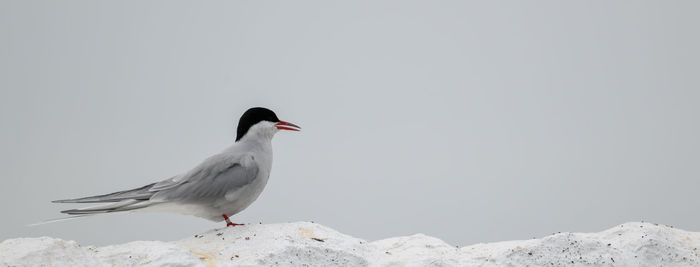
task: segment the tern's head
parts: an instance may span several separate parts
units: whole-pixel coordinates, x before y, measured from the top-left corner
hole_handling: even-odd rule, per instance
[[[238,125],[236,141],[238,141],[245,137],[251,136],[271,138],[275,133],[281,130],[299,131],[300,127],[294,124],[280,120],[279,120],[274,112],[266,108],[260,107],[255,107],[247,110],[241,117]]]

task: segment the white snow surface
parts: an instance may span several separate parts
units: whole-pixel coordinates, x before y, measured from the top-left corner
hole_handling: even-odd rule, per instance
[[[81,246],[75,242],[48,237],[7,239],[0,244],[0,266],[700,266],[700,233],[681,230],[669,226],[647,223],[626,223],[598,233],[560,233],[536,239],[478,244],[460,248],[447,244],[439,239],[421,234],[392,238],[371,242],[343,234],[319,224],[308,222],[249,225],[216,229],[174,242],[140,241],[102,247]]]

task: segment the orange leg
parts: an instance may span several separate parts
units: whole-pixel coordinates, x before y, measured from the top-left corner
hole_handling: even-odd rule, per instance
[[[234,223],[230,221],[228,216],[226,214],[222,214],[223,217],[227,223],[227,227],[230,226],[238,226],[240,225],[241,226],[245,224],[240,224]]]

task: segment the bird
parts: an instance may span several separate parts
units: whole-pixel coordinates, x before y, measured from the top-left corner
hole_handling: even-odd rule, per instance
[[[72,216],[68,218],[127,211],[164,211],[196,216],[216,222],[226,221],[226,226],[244,225],[231,222],[230,217],[244,210],[254,202],[262,192],[268,181],[272,166],[272,137],[281,130],[300,131],[301,127],[289,122],[280,120],[272,110],[262,107],[253,107],[244,112],[238,123],[235,142],[221,152],[207,158],[190,170],[170,178],[133,189],[106,194],[72,199],[55,200],[54,203],[107,203],[101,205],[60,211]]]

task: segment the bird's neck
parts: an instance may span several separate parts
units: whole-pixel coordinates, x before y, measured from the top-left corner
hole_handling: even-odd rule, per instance
[[[260,147],[264,149],[271,147],[271,137],[263,136],[259,137],[255,138],[256,137],[243,138],[235,143],[243,145],[255,147]]]
[[[271,143],[271,140],[275,134],[278,130],[274,126],[272,123],[261,122],[249,128],[249,129],[245,134],[238,142],[246,142],[263,143],[267,144]]]
[[[271,142],[273,135],[274,137],[274,132],[268,131],[251,131],[242,138],[236,142],[241,145],[249,147],[257,150],[266,151],[271,150]]]

